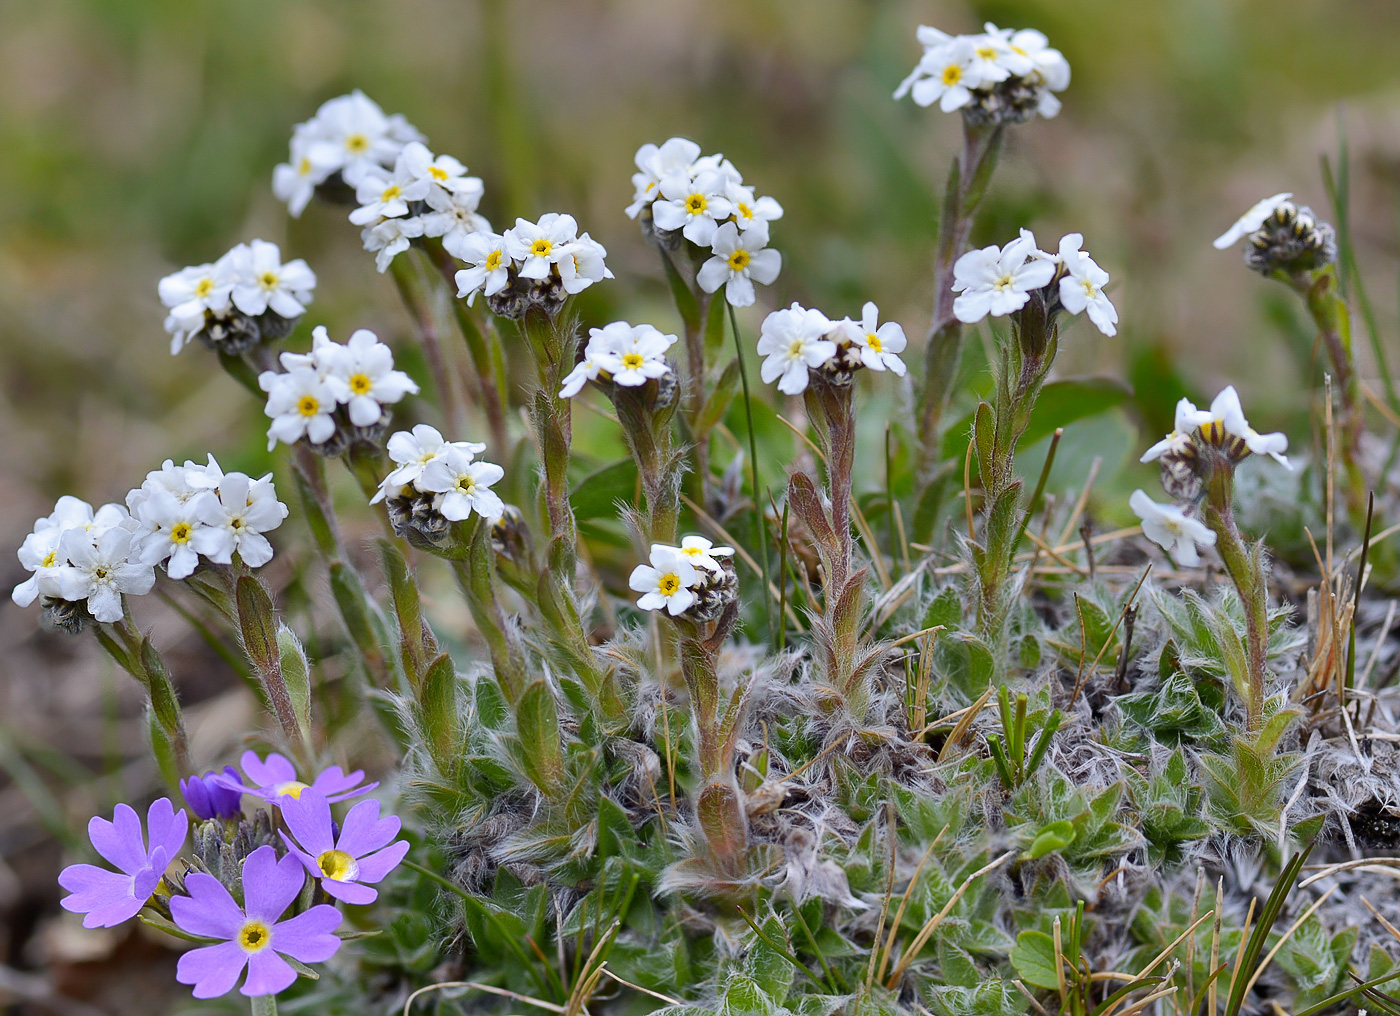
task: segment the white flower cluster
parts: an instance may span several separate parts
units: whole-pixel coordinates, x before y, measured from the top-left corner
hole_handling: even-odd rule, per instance
[[[163,326],[172,337],[171,352],[176,354],[197,333],[214,334],[214,326],[229,320],[235,311],[250,318],[262,318],[271,313],[284,320],[260,329],[251,339],[255,343],[264,331],[280,336],[290,330],[290,324],[304,314],[318,280],[302,258],[283,263],[278,245],[261,240],[255,240],[237,245],[213,263],[187,267],[160,280],[157,293],[169,312]]]
[[[626,322],[614,322],[602,328],[592,328],[582,359],[564,379],[559,394],[560,398],[570,398],[578,394],[588,381],[596,381],[601,375],[619,386],[634,387],[644,385],[650,379],[662,377],[671,371],[665,352],[679,340],[676,335],[663,333],[650,324],[632,325]]]
[[[897,100],[910,93],[917,104],[927,107],[937,103],[945,113],[963,109],[972,117],[991,122],[1018,122],[1037,114],[1048,119],[1058,114],[1062,104],[1054,93],[1065,90],[1070,81],[1070,66],[1061,53],[1049,46],[1047,38],[1039,31],[1001,29],[987,22],[984,33],[952,36],[929,26],[919,26],[916,35],[925,52],[914,69],[893,94]]]
[[[361,235],[365,249],[375,253],[378,271],[385,272],[396,255],[408,249],[411,240],[418,237],[441,237],[445,245],[454,244],[477,232],[490,229],[490,223],[476,212],[485,191],[480,178],[466,175],[466,167],[451,155],[436,156],[420,141],[411,141],[400,149],[391,169],[375,166],[364,172],[356,187],[357,208],[349,214],[350,222],[363,227]]]
[[[566,294],[573,295],[604,279],[614,278],[605,263],[606,249],[586,232],[580,235],[573,215],[546,212],[536,223],[518,217],[514,226],[501,235],[490,232],[489,225],[473,233],[444,237],[444,245],[449,252],[470,266],[455,274],[459,297],[466,297],[470,306],[479,291],[489,298],[501,293],[519,279],[540,283],[557,279]]]
[[[680,233],[699,247],[709,247],[712,255],[700,268],[696,279],[704,291],[711,294],[724,287],[727,301],[737,308],[755,303],[754,283],[771,284],[781,271],[781,253],[768,248],[768,223],[783,216],[782,206],[772,197],[757,197],[731,162],[720,154],[701,156],[698,144],[683,138],[672,138],[662,145],[644,144],[634,156],[639,171],[633,175],[634,199],[625,212],[633,219],[649,206],[656,229]]]
[[[294,127],[290,148],[289,162],[276,166],[273,177],[273,190],[278,199],[287,202],[291,215],[299,216],[319,185],[331,182],[333,176],[353,190],[369,172],[392,169],[404,145],[423,140],[422,135],[401,115],[386,116],[380,107],[357,89],[352,93],[326,101],[311,119]]]
[[[848,371],[863,367],[878,371],[888,370],[899,376],[905,375],[906,367],[899,355],[908,343],[902,327],[896,322],[878,323],[878,308],[872,301],[863,305],[861,321],[855,322],[848,317],[834,322],[820,311],[801,307],[797,303],[769,314],[762,323],[757,352],[765,358],[761,366],[761,378],[766,383],[777,382],[778,390],[786,394],[799,394],[807,388],[810,371],[841,369]]]
[[[989,315],[996,317],[1008,315],[1022,308],[1034,291],[1044,289],[1059,277],[1058,304],[1071,315],[1086,312],[1093,324],[1106,336],[1116,335],[1117,311],[1103,290],[1110,277],[1082,248],[1083,234],[1073,233],[1062,237],[1057,254],[1039,250],[1032,232],[1023,228],[1018,238],[1002,247],[990,246],[965,253],[954,264],[953,291],[959,293],[953,304],[954,317],[965,323],[975,323]]]
[[[40,597],[76,603],[84,601],[96,621],[115,622],[123,617],[122,596],[149,593],[155,578],[154,566],[164,561],[171,579],[187,578],[203,558],[216,564],[230,564],[235,552],[248,567],[262,567],[274,554],[264,533],[278,527],[289,511],[278,499],[269,474],[255,480],[242,472],[224,472],[211,454],[204,466],[188,461],[180,467],[167,460],[126,497],[126,506],[108,503],[95,511],[90,504],[68,495],[60,498],[49,516],[39,519],[17,553],[21,564],[33,575],[12,590],[13,602],[25,607]]]
[[[1200,410],[1186,398],[1177,403],[1173,431],[1146,451],[1140,459],[1143,463],[1184,456],[1192,458],[1193,445],[1198,441],[1205,444],[1237,447],[1239,457],[1251,453],[1270,456],[1286,468],[1292,468],[1285,455],[1289,439],[1282,433],[1261,434],[1249,425],[1234,386],[1228,386],[1215,397],[1207,410]],[[1194,502],[1180,506],[1155,502],[1140,488],[1131,495],[1129,505],[1141,520],[1144,533],[1149,539],[1174,555],[1178,563],[1187,567],[1196,567],[1200,560],[1196,545],[1209,546],[1216,544],[1216,535],[1193,516]]]
[[[390,458],[396,465],[380,484],[380,489],[370,503],[376,503],[387,498],[425,496],[431,498],[431,508],[450,521],[462,521],[474,513],[489,521],[500,518],[506,508],[500,497],[489,489],[505,475],[500,465],[475,461],[475,456],[485,451],[486,444],[462,441],[448,442],[436,428],[421,423],[408,431],[397,432],[389,438],[387,448]]]
[[[313,330],[313,348],[309,354],[283,352],[279,359],[285,371],[264,371],[258,378],[259,385],[268,395],[264,413],[273,421],[268,431],[268,450],[272,449],[279,440],[290,445],[304,437],[314,444],[323,444],[338,431],[337,408],[344,405],[350,427],[372,427],[388,419],[385,407],[420,389],[406,373],[394,369],[392,351],[369,330],[357,329],[344,346],[331,340],[324,325]]]
[[[629,578],[629,588],[641,594],[636,606],[644,610],[666,609],[671,616],[680,615],[697,600],[696,591],[706,583],[708,575],[721,571],[724,565],[717,559],[734,554],[733,548],[713,545],[708,539],[698,536],[683,537],[680,547],[657,543],[650,546],[649,564],[636,566]]]

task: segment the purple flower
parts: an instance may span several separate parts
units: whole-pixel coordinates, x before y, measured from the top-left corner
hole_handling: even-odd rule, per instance
[[[252,751],[246,751],[239,760],[248,783],[241,782],[234,777],[219,775],[211,777],[224,786],[242,793],[262,798],[280,806],[288,798],[297,798],[309,785],[298,780],[293,764],[282,754],[270,753],[263,761]],[[336,802],[371,791],[378,786],[378,782],[359,786],[365,774],[360,769],[345,775],[339,766],[331,766],[319,774],[309,786],[323,795],[331,802]]]
[[[265,845],[251,852],[243,863],[242,883],[245,906],[241,909],[217,878],[197,871],[185,876],[186,896],[172,896],[169,906],[176,925],[190,934],[224,940],[219,943],[184,952],[177,964],[177,981],[193,986],[194,998],[218,998],[232,989],[246,966],[249,972],[240,992],[246,996],[274,995],[291,985],[298,975],[282,954],[306,964],[326,961],[339,949],[340,939],[333,933],[341,921],[341,914],[333,905],[317,905],[285,922],[278,920],[302,889],[306,877],[299,863],[290,854],[279,860],[273,847]]]
[[[187,780],[182,779],[179,784],[181,792],[191,811],[202,820],[235,818],[241,813],[241,792],[230,788],[224,780],[238,781],[238,772],[231,766],[225,766],[222,773],[210,772],[201,777],[191,777]]]
[[[66,910],[85,914],[83,925],[88,928],[112,927],[133,917],[146,905],[170,862],[183,847],[188,827],[186,811],[175,812],[169,798],[159,798],[150,807],[146,818],[150,844],[148,849],[137,813],[126,804],[117,804],[112,822],[93,816],[88,825],[89,838],[99,854],[119,870],[115,872],[89,864],[76,864],[63,869],[58,879],[60,885],[71,893],[60,902]]]
[[[290,849],[313,877],[321,879],[322,886],[329,895],[350,904],[369,904],[377,898],[377,891],[366,884],[379,882],[402,861],[409,848],[407,840],[390,843],[400,831],[401,821],[395,816],[379,817],[380,803],[374,800],[361,801],[350,810],[337,836],[327,798],[310,789],[294,800],[283,800],[281,814],[293,837],[281,834]]]

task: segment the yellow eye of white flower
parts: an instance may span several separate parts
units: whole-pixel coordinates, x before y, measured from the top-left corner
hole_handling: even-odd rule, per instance
[[[553,246],[552,242],[544,238],[536,239],[531,245],[530,249],[531,255],[543,257],[549,254]]]
[[[372,382],[370,378],[363,373],[358,373],[351,376],[348,380],[348,384],[352,392],[357,395],[364,395],[372,389]]]
[[[298,175],[303,176],[310,175],[312,168],[312,164],[308,157],[304,156],[298,161],[297,170]]]
[[[673,573],[668,573],[661,576],[658,584],[658,588],[661,594],[668,597],[675,594],[681,587],[679,576]]]
[[[476,483],[473,477],[469,474],[464,474],[459,476],[455,486],[462,494],[470,496],[474,491]]]
[[[960,66],[955,64],[951,64],[945,67],[941,77],[942,81],[945,86],[952,86],[958,84],[962,76],[962,70]]]
[[[625,369],[635,370],[641,368],[645,362],[643,356],[637,353],[633,352],[625,354],[622,358],[622,363]]]
[[[990,46],[984,46],[976,49],[976,55],[983,60],[994,60],[997,54],[996,50]]]
[[[210,295],[214,288],[214,281],[210,278],[203,278],[194,286],[194,295],[200,298],[204,298]]]
[[[57,551],[50,551],[43,559],[41,563],[41,567],[49,568],[55,566],[57,561]]]
[[[190,539],[192,534],[191,527],[188,523],[182,522],[178,522],[172,529],[170,533],[170,538],[172,542],[179,544],[187,543]]]
[[[728,259],[728,266],[733,271],[743,271],[748,265],[750,260],[750,256],[748,252],[741,249],[733,252]]]
[[[795,358],[800,357],[804,350],[804,342],[800,339],[795,339],[790,342],[788,353],[790,357]]]
[[[993,283],[993,287],[999,291],[1009,288],[1013,285],[1013,280],[1011,274],[1005,274]]]
[[[503,258],[502,250],[493,250],[488,255],[482,266],[489,271],[494,271],[500,268]]]
[[[868,348],[875,352],[882,352],[882,344],[876,333],[867,333],[866,338]]]
[[[237,942],[244,951],[251,954],[260,952],[270,944],[271,938],[271,929],[261,921],[249,920],[240,930],[237,937]]]
[[[396,184],[391,184],[381,193],[381,202],[388,202],[399,197],[402,192],[401,187]]]
[[[1087,296],[1092,297],[1096,296],[1098,292],[1096,287],[1091,280],[1087,279],[1081,280],[1081,285]]]
[[[345,146],[348,151],[355,154],[360,154],[369,149],[369,140],[363,133],[356,133],[348,136],[345,141]]]
[[[430,166],[428,170],[429,174],[435,179],[439,181],[445,181],[449,178],[449,174],[441,168],[436,166]]]
[[[688,196],[685,201],[686,212],[694,215],[704,213],[707,207],[707,199],[704,194],[695,193]]]
[[[754,216],[753,210],[746,204],[741,202],[737,205],[740,216],[744,219],[749,220],[753,218]]]
[[[309,417],[317,415],[320,409],[319,402],[313,395],[304,395],[298,402],[297,407],[299,414],[305,417]]]
[[[259,277],[259,284],[265,289],[269,290],[276,289],[280,282],[279,276],[275,272],[269,271],[265,271]]]

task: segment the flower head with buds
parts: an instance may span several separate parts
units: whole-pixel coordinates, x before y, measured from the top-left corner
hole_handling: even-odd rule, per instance
[[[247,244],[238,244],[213,264],[189,267],[159,280],[158,295],[170,312],[165,320],[166,331],[172,335],[172,353],[178,352],[191,338],[198,338],[203,344],[233,354],[242,353],[265,340],[284,337],[305,312],[318,280],[302,258],[283,263],[278,245],[255,239]]]
[[[625,210],[628,217],[635,218],[658,197],[660,181],[676,174],[690,174],[701,153],[700,146],[685,138],[673,137],[660,146],[650,143],[642,145],[635,154],[635,161],[638,171],[632,177],[635,192],[633,203]]]
[[[666,610],[672,617],[681,614],[696,600],[692,587],[700,582],[700,573],[690,557],[678,548],[661,544],[652,544],[648,564],[637,566],[629,577],[629,588],[642,594],[636,605],[643,610]]]
[[[237,781],[239,773],[231,766],[226,766],[221,772],[210,772],[201,777],[192,776],[179,782],[181,793],[192,812],[201,820],[226,820],[236,818],[241,814],[241,792],[231,789],[223,777]]]
[[[1002,247],[990,246],[963,254],[954,264],[953,291],[960,294],[954,301],[954,315],[963,323],[974,323],[988,316],[1005,316],[1023,307],[1028,300],[1031,292],[1048,285],[1056,273],[1055,263],[1037,256],[1038,252],[1033,235],[1024,230],[1021,236]]]
[[[832,322],[818,310],[804,308],[794,302],[791,307],[770,313],[762,323],[757,352],[765,358],[760,373],[764,383],[777,383],[778,390],[786,394],[799,394],[807,388],[809,371],[820,367],[837,353],[837,344],[826,337],[833,327]]]
[[[1010,31],[988,23],[983,34],[951,36],[928,26],[920,26],[916,35],[925,52],[914,69],[901,83],[893,95],[897,100],[910,93],[917,104],[927,107],[937,103],[944,113],[962,109],[964,118],[974,124],[1023,122],[1036,115],[1048,118],[1055,116],[1062,105],[1055,94],[1069,85],[1070,69],[1062,54],[1049,46],[1046,37],[1036,30]]]
[[[1249,453],[1269,455],[1286,468],[1292,468],[1285,454],[1288,446],[1287,436],[1278,432],[1262,434],[1251,427],[1246,419],[1237,393],[1233,386],[1227,386],[1213,400],[1208,411],[1203,413],[1197,425],[1202,438],[1209,444],[1224,447],[1233,458],[1242,458]]]
[[[1292,197],[1292,192],[1281,192],[1259,201],[1243,214],[1229,229],[1214,240],[1213,247],[1222,250],[1234,245],[1247,235],[1260,228],[1275,211]]]
[[[485,518],[488,522],[500,516],[505,508],[502,499],[489,488],[503,477],[504,470],[494,463],[474,461],[472,453],[458,448],[449,448],[444,455],[427,464],[416,484],[421,491],[441,496],[435,502],[435,507],[448,521],[462,521],[474,514]]]

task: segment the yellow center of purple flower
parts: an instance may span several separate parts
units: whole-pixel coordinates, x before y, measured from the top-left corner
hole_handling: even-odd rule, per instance
[[[338,881],[344,881],[354,877],[357,867],[355,860],[349,853],[335,849],[320,853],[316,861],[318,868],[326,878]]]
[[[271,941],[271,929],[263,922],[256,920],[250,920],[239,930],[236,940],[241,948],[249,954],[255,954],[267,948]]]
[[[308,788],[306,784],[294,780],[281,783],[273,787],[274,796],[289,796],[295,799],[299,799],[302,791]]]

